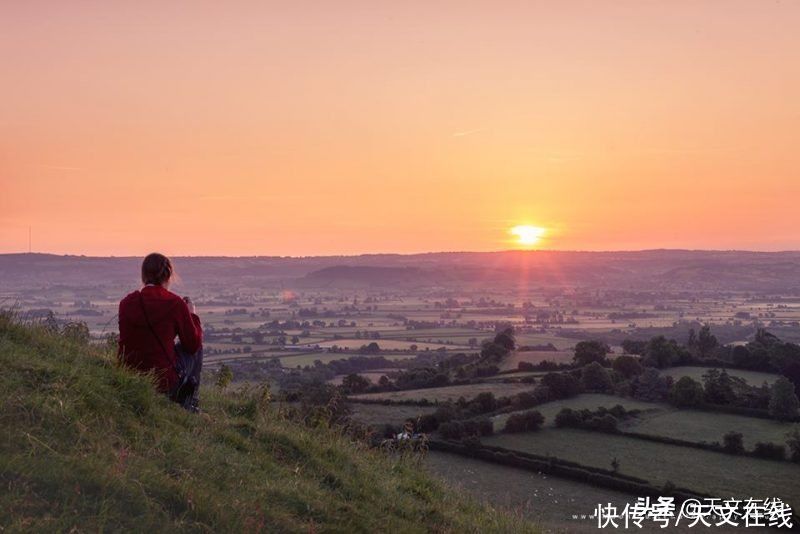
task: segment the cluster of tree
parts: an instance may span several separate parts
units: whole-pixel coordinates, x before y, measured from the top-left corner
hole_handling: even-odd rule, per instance
[[[370,380],[358,374],[348,374],[342,379],[341,388],[343,393],[347,395],[354,394],[358,394],[366,392],[372,384]]]
[[[669,401],[677,407],[726,406],[733,406],[758,410],[768,410],[770,417],[780,421],[790,421],[797,418],[800,404],[792,383],[786,377],[781,377],[770,387],[765,384],[761,386],[750,386],[743,379],[729,375],[725,370],[711,369],[703,375],[703,384],[689,377],[683,377],[673,384],[669,394]]]
[[[623,349],[630,354],[637,354],[641,356],[641,362],[645,367],[666,368],[674,366],[691,364],[695,362],[691,353],[688,348],[681,345],[673,339],[668,339],[662,335],[651,338],[648,342],[623,342]]]
[[[449,421],[471,419],[494,412],[507,411],[516,411],[525,410],[550,400],[547,394],[546,388],[540,387],[530,392],[521,392],[510,397],[496,397],[490,392],[483,392],[468,400],[462,397],[453,403],[449,402],[440,404],[433,413],[424,415],[420,419],[420,428],[425,432],[431,432],[437,430],[439,426]]]
[[[663,335],[654,336],[647,341],[626,339],[621,344],[626,353],[641,356],[643,365],[660,368],[697,363],[701,360],[712,356],[719,345],[717,338],[713,335],[708,325],[703,325],[697,333],[692,327],[689,331],[687,345],[682,345],[673,339],[669,339]]]
[[[489,362],[494,363],[500,363],[515,349],[516,343],[514,331],[512,327],[508,327],[496,333],[495,337],[491,341],[487,340],[482,344],[480,361],[483,363]]]
[[[688,340],[685,347],[663,336],[655,336],[648,341],[626,340],[621,344],[627,353],[641,356],[643,365],[661,368],[679,365],[694,364],[710,365],[777,373],[783,375],[791,381],[796,391],[800,396],[800,345],[784,341],[762,328],[758,328],[752,341],[744,345],[721,345],[707,324],[697,330],[689,329]]]
[[[459,379],[464,379],[491,376],[496,375],[499,371],[499,365],[516,347],[516,343],[514,331],[513,327],[505,327],[497,332],[493,339],[484,341],[482,344],[480,353],[477,359],[464,364],[455,370],[455,376]]]
[[[571,372],[566,372],[558,373],[552,372],[543,376],[538,387],[545,388],[546,396],[549,400],[555,400],[564,399],[576,396],[582,392],[580,380]]]
[[[568,408],[564,408],[556,415],[555,424],[558,427],[569,427],[578,428],[608,432],[617,432],[619,421],[636,416],[641,412],[638,410],[626,410],[623,406],[618,404],[610,409],[601,407],[594,411],[586,409],[580,410],[575,410]]]
[[[752,454],[757,457],[775,460],[784,460],[786,457],[786,448],[782,445],[765,442],[759,442],[755,444]]]
[[[669,401],[677,406],[688,407],[704,405],[729,406],[757,410],[769,410],[773,417],[782,421],[797,417],[796,397],[800,389],[800,346],[784,342],[763,330],[758,330],[754,341],[745,346],[722,347],[708,325],[702,325],[697,332],[691,328],[685,346],[663,336],[656,336],[647,341],[626,339],[622,344],[627,354],[617,357],[610,363],[607,357],[610,351],[609,346],[600,341],[582,341],[575,346],[574,365],[581,367],[580,385],[584,391],[611,392],[652,402]],[[671,378],[660,375],[657,370],[678,365],[717,364],[780,372],[786,377],[770,388],[766,386],[750,386],[742,379],[731,376],[724,371],[713,370],[705,376],[703,385],[685,376],[673,385]],[[790,393],[788,384],[795,390],[795,397]],[[530,366],[524,365],[525,370],[532,370]]]
[[[725,346],[716,351],[716,357],[738,368],[769,372],[776,372],[790,379],[794,385],[798,393],[800,393],[800,345],[782,341],[777,337],[763,329],[758,329],[753,340],[745,345]]]
[[[440,372],[450,374],[457,376],[460,369],[479,360],[480,356],[479,354],[471,353],[457,353],[439,361],[436,366]]]
[[[451,297],[442,302],[440,301],[434,301],[434,308],[438,309],[443,308],[458,308],[460,305],[458,301]]]
[[[642,401],[649,402],[661,402],[666,400],[673,383],[672,377],[667,376],[663,376],[654,368],[646,368],[641,374],[637,375],[629,381],[620,383],[617,388],[617,393],[622,393]]]
[[[423,367],[421,368],[412,368],[397,374],[394,383],[395,388],[400,390],[425,388],[447,386],[450,382],[450,377],[445,373],[443,373],[434,367]]]
[[[381,350],[379,344],[376,342],[372,342],[366,345],[362,345],[359,349],[359,354],[378,354]]]
[[[543,345],[523,345],[518,347],[518,351],[524,351],[547,352],[557,352],[558,348],[552,343],[548,343]]]
[[[510,433],[514,433],[534,431],[538,430],[544,423],[545,418],[540,412],[533,410],[528,411],[513,413],[508,417],[504,426],[504,431]]]
[[[786,447],[782,445],[778,444],[763,442],[758,442],[755,445],[751,455],[767,459],[780,460],[786,459]],[[725,434],[723,438],[722,450],[730,454],[747,454],[743,442],[743,433],[732,431]],[[800,431],[796,430],[792,433],[787,435],[787,444],[791,452],[790,459],[795,462],[800,462]]]
[[[584,391],[600,393],[610,393],[614,391],[614,386],[611,375],[601,364],[595,361],[581,369],[581,385]]]
[[[476,437],[489,436],[493,434],[493,423],[488,419],[482,419],[478,420],[466,420],[462,421],[454,420],[444,423],[439,426],[439,432],[444,439],[455,440],[460,440],[465,438]]]
[[[354,357],[332,360],[324,364],[318,360],[320,364],[327,367],[336,375],[344,375],[368,371],[376,369],[385,369],[398,368],[402,365],[407,365],[407,363],[403,363],[396,360],[392,360],[382,356],[354,356]]]
[[[325,383],[338,376],[345,375],[342,388],[344,394],[367,393],[440,386],[450,383],[445,372],[443,378],[437,368],[443,357],[435,353],[421,353],[412,358],[401,360],[391,360],[379,355],[365,355],[333,360],[326,363],[316,359],[312,365],[285,372],[280,369],[266,368],[262,365],[249,362],[236,362],[237,366],[250,366],[249,372],[254,373],[253,379],[264,378],[265,370],[271,379],[278,383],[281,390],[302,388],[307,384]],[[395,382],[384,374],[375,385],[359,374],[373,369],[397,369]],[[280,363],[274,359],[265,361]],[[454,359],[461,355],[454,355]]]
[[[601,333],[590,333],[586,331],[564,329],[559,333],[565,337],[571,337],[579,339],[591,339],[601,341],[612,346],[626,343],[643,345],[655,337],[662,336],[668,339],[675,339],[679,343],[686,346],[692,329],[697,334],[703,328],[704,324],[697,321],[681,320],[668,327],[638,327],[632,330],[628,329],[616,329]],[[715,324],[712,331],[721,346],[752,335],[754,330],[752,324],[743,325],[723,324]],[[629,352],[626,347],[626,352],[633,354],[635,352]],[[641,354],[641,351],[635,353]]]
[[[267,330],[272,335],[278,333],[282,333],[286,330],[296,330],[308,328],[312,325],[307,321],[302,322],[295,320],[288,320],[282,321],[275,319],[275,320],[262,324],[261,327]]]
[[[701,359],[710,358],[719,345],[717,338],[711,332],[709,325],[703,325],[697,334],[694,329],[690,329],[687,343],[687,347],[692,354]]]
[[[585,366],[593,363],[597,363],[604,366],[608,366],[607,356],[611,351],[610,347],[606,344],[599,341],[581,341],[575,346],[573,359],[578,366]]]

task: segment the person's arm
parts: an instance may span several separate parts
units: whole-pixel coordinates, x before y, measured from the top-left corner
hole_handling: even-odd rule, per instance
[[[178,305],[177,330],[178,336],[182,346],[187,353],[194,354],[202,347],[202,326],[199,316],[194,311],[194,305],[190,302],[188,303],[181,299]]]

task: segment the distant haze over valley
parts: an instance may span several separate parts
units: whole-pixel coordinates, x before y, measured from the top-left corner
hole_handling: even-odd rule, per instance
[[[406,255],[384,254],[352,256],[286,257],[174,257],[178,271],[189,284],[213,281],[234,283],[243,279],[293,288],[338,287],[367,287],[371,288],[413,286],[445,287],[454,284],[478,286],[508,284],[530,287],[588,287],[624,289],[766,291],[779,291],[784,295],[800,291],[800,252],[693,251],[683,250],[652,250],[631,252],[510,251],[498,252],[449,252]],[[94,257],[41,254],[0,254],[0,270],[3,286],[24,287],[29,285],[83,283],[135,285],[141,257]]]

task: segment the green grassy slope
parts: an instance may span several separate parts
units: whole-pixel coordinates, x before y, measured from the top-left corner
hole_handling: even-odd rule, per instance
[[[367,532],[527,532],[535,529],[518,519],[456,495],[434,482],[411,462],[390,459],[330,429],[313,429],[288,420],[255,397],[206,391],[203,398],[204,415],[190,415],[157,394],[148,380],[117,367],[109,352],[72,341],[34,327],[21,326],[0,315],[0,531],[128,531]]]

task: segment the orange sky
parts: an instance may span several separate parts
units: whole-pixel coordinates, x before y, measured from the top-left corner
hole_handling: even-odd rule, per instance
[[[161,2],[5,2],[0,5],[0,252],[27,251],[28,225],[32,225],[34,251],[99,255],[141,254],[154,250],[177,255],[317,254],[509,249],[508,227],[527,223],[549,228],[541,247],[558,249],[731,248],[770,250],[800,247],[800,1],[531,1],[520,2]]]

